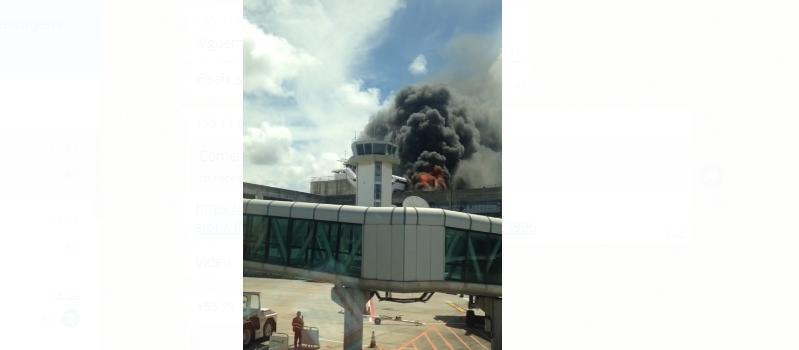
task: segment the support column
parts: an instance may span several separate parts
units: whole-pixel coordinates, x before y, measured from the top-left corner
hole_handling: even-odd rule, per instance
[[[344,325],[344,350],[362,350],[363,346],[363,324],[365,304],[368,299],[369,291],[351,288],[337,286],[333,288],[331,295],[333,301],[343,307],[345,320]]]
[[[500,298],[476,296],[475,299],[475,306],[484,311],[486,315],[486,319],[485,330],[491,334],[491,350],[502,350],[502,299]]]
[[[492,299],[492,308],[491,321],[493,336],[491,340],[491,350],[502,350],[502,299]]]

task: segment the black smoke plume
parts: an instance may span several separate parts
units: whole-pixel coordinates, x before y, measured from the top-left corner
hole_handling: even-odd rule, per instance
[[[456,95],[449,86],[443,84],[407,86],[399,91],[390,107],[379,112],[365,128],[366,136],[389,140],[398,145],[399,156],[401,161],[400,170],[414,183],[417,190],[436,190],[453,188],[467,188],[501,183],[501,111],[489,111],[464,97]],[[488,166],[493,165],[494,169],[482,169],[474,164],[469,164],[470,173],[459,174],[459,168],[462,162],[470,160],[479,152],[481,158],[487,157],[481,153],[489,153],[495,158],[500,160],[498,164],[484,163]],[[419,186],[419,180],[428,176],[438,178],[443,184],[432,186]],[[492,136],[483,142],[481,130]],[[485,176],[485,172],[494,176]],[[500,121],[494,124],[495,119]]]
[[[401,163],[394,174],[402,174],[413,182],[415,190],[437,190],[453,188],[457,189],[501,185],[502,118],[501,53],[498,58],[491,47],[499,43],[495,37],[462,35],[453,40],[443,50],[447,69],[437,76],[422,84],[406,86],[395,95],[392,103],[372,117],[364,130],[366,136],[392,141],[397,145]]]

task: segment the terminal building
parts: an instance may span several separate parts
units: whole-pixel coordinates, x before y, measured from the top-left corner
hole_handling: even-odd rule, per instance
[[[354,157],[342,161],[343,168],[332,170],[331,175],[311,178],[309,192],[303,192],[244,182],[242,198],[345,205],[380,206],[374,204],[380,202],[382,197],[391,198],[389,206],[401,207],[403,202],[410,196],[420,197],[426,201],[429,207],[485,216],[501,218],[502,196],[502,188],[499,184],[477,188],[428,191],[413,191],[407,179],[398,176],[390,175],[392,171],[391,163],[395,160],[396,147],[389,143],[367,139],[355,141],[352,146]],[[363,186],[357,186],[355,173],[380,179],[383,173],[387,174],[385,184],[375,180],[375,186],[381,186],[379,191]],[[358,190],[368,192],[361,193],[361,197],[375,198],[367,203],[357,203]],[[360,169],[356,169],[355,163],[360,164]]]
[[[428,202],[430,207],[486,216],[501,218],[502,208],[502,186],[468,189],[459,189],[443,191],[415,191],[393,192],[391,196],[391,204],[400,207],[405,199],[411,196],[417,196]],[[345,180],[336,180],[331,177],[327,178],[313,178],[310,185],[311,192],[303,192],[249,183],[243,183],[243,199],[257,199],[343,205],[356,205],[356,196],[354,188],[347,183],[345,188],[340,182]]]

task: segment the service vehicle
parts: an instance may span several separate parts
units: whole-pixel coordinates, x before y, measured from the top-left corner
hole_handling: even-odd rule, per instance
[[[267,308],[262,308],[260,301],[260,292],[243,292],[243,337],[244,347],[248,346],[255,340],[263,338],[268,341],[271,336],[277,329],[277,313]]]

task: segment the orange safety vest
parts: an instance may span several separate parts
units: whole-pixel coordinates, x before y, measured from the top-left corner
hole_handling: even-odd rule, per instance
[[[303,320],[299,317],[295,317],[292,321],[292,325],[294,333],[295,332],[299,332],[301,331],[304,324]]]

